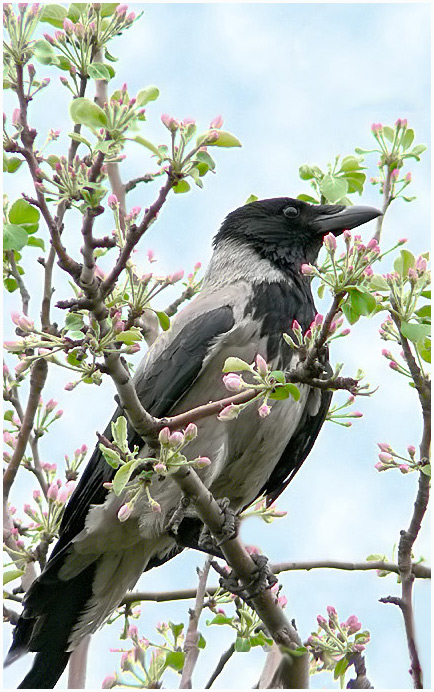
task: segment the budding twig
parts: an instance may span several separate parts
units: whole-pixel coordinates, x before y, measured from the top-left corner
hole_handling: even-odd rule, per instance
[[[205,596],[207,579],[209,574],[211,559],[209,556],[205,562],[203,569],[198,571],[199,580],[194,608],[189,611],[190,615],[188,628],[186,633],[184,647],[185,657],[179,689],[192,689],[192,676],[199,654],[199,648],[198,646],[200,634],[198,630],[199,619],[203,609]]]

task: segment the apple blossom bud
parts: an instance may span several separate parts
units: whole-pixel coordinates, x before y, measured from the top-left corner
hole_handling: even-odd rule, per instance
[[[404,474],[408,473],[410,470],[410,468],[408,464],[400,464],[399,466],[399,470]]]
[[[57,402],[52,399],[50,399],[47,403],[45,407],[46,408],[46,412],[49,413],[53,411],[56,407],[58,404],[58,402]]]
[[[131,345],[126,347],[125,352],[126,353],[130,355],[134,354],[140,351],[140,345],[137,343]]]
[[[211,460],[207,457],[200,457],[196,460],[195,465],[197,469],[201,469],[211,465]]]
[[[63,21],[63,28],[67,34],[72,33],[74,30],[75,26],[71,20],[66,17],[65,18]]]
[[[229,404],[231,405],[224,407],[218,416],[218,419],[222,421],[229,421],[235,419],[238,415],[240,411],[240,407],[233,404]]]
[[[78,382],[68,382],[64,387],[65,390],[67,391],[71,391],[77,386]]]
[[[390,177],[392,181],[396,181],[399,176],[399,169],[397,168],[395,168],[391,171],[390,176]]]
[[[409,445],[407,448],[408,453],[411,458],[414,458],[416,453],[416,449],[415,448],[413,445]]]
[[[185,429],[184,430],[184,437],[186,442],[190,442],[196,438],[198,433],[198,431],[197,426],[193,423],[189,423]]]
[[[131,516],[132,510],[129,504],[123,504],[118,511],[117,515],[120,522],[123,522],[127,520]]]
[[[177,132],[175,131],[179,128],[179,124],[174,117],[167,114],[162,114],[161,116],[161,120],[164,125],[168,129],[172,132]]]
[[[393,456],[389,453],[388,453],[383,452],[378,455],[379,460],[383,463],[388,463],[393,462]]]
[[[165,463],[159,462],[158,463],[154,465],[154,471],[158,474],[164,474],[167,470]]]
[[[317,622],[320,627],[323,628],[326,626],[327,626],[327,621],[325,617],[321,615],[318,615],[317,618]]]
[[[373,123],[371,126],[371,131],[373,132],[374,136],[376,136],[382,131],[383,127],[381,123]]]
[[[416,270],[414,268],[410,267],[408,270],[408,277],[411,283],[416,283],[418,279],[418,274]]]
[[[194,266],[194,271],[196,272],[200,269],[202,265],[201,266],[201,262],[197,262]]]
[[[332,606],[327,606],[327,612],[329,617],[332,618],[336,618],[337,620],[337,613],[336,609]]]
[[[382,452],[389,453],[389,454],[394,451],[393,450],[391,446],[387,443],[377,443],[377,445]]]
[[[381,472],[387,469],[387,466],[386,466],[380,462],[377,462],[374,466],[375,469]]]
[[[370,265],[366,267],[364,271],[364,275],[369,278],[373,276],[374,272],[373,273],[372,265],[371,267]]]
[[[127,15],[126,20],[129,23],[135,22],[134,21],[136,17],[136,14],[133,12],[132,12]]]
[[[117,677],[113,674],[108,674],[104,679],[102,683],[102,689],[111,689],[116,685],[117,681]]]
[[[162,428],[159,434],[159,440],[160,444],[165,445],[169,444],[170,435],[170,431],[169,427],[166,427]]]
[[[177,448],[181,446],[184,442],[184,437],[183,433],[179,431],[175,431],[170,435],[169,440],[169,446],[173,448]]]
[[[389,366],[392,370],[397,371],[399,370],[399,366],[398,365],[395,361],[391,361],[389,364]]]
[[[349,635],[354,634],[361,629],[361,624],[358,620],[358,619],[355,615],[351,615],[344,624],[344,626],[348,628],[348,633]]]
[[[424,273],[427,269],[427,262],[425,258],[421,256],[418,256],[416,260],[415,267],[418,273],[420,274]]]
[[[221,115],[217,115],[210,123],[210,129],[220,129],[223,125],[223,118]]]
[[[242,378],[238,375],[234,373],[230,373],[223,376],[223,382],[227,390],[231,392],[240,392],[243,388],[243,382]]]
[[[301,267],[301,273],[304,275],[309,276],[314,274],[315,272],[315,270],[313,266],[309,264],[302,264]]]
[[[259,374],[263,377],[266,376],[266,375],[268,371],[268,367],[266,362],[263,357],[259,354],[257,354],[255,361],[257,370]]]
[[[263,418],[267,417],[270,413],[271,411],[271,407],[264,403],[259,407],[258,411],[259,415]]]
[[[322,324],[324,319],[322,314],[317,313],[311,325],[311,327],[320,327]]]
[[[47,498],[54,501],[56,500],[58,492],[58,488],[57,483],[51,483],[47,491]]]
[[[169,283],[173,284],[179,281],[183,278],[184,274],[184,270],[179,270],[174,273],[173,274],[168,276],[168,279]]]
[[[115,13],[119,16],[117,17],[125,15],[128,9],[128,5],[124,4],[120,5],[118,5],[115,10]]]
[[[118,199],[116,195],[114,194],[112,194],[108,196],[107,202],[109,207],[114,208],[119,205]]]
[[[336,249],[337,245],[336,237],[331,233],[329,233],[323,237],[323,243],[326,248],[330,253],[334,253]]]

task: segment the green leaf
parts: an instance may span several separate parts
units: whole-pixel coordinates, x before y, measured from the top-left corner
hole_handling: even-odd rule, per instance
[[[429,477],[431,477],[431,465],[429,464],[427,464],[420,468],[420,471]]]
[[[270,371],[270,376],[274,378],[275,380],[281,384],[284,384],[285,382],[285,376],[283,372],[284,371],[276,370],[271,372]]]
[[[5,153],[3,153],[3,172],[13,173],[23,164],[23,160],[17,157],[7,157]]]
[[[348,192],[348,182],[344,179],[328,174],[323,177],[319,184],[321,192],[326,198],[329,203],[334,203],[341,199]]]
[[[394,264],[394,269],[399,273],[401,277],[407,276],[409,268],[413,268],[415,264],[415,257],[410,251],[405,249],[400,249],[400,256],[395,259]]]
[[[135,459],[122,465],[118,470],[115,475],[113,479],[113,489],[114,493],[118,496],[121,494],[128,482],[135,469],[143,461],[140,459]]]
[[[388,141],[392,143],[394,141],[395,135],[395,130],[391,127],[387,126],[383,126],[383,133],[385,137]]]
[[[163,330],[163,331],[167,331],[170,327],[170,320],[167,314],[163,311],[154,311],[157,316],[160,325]]]
[[[60,160],[58,156],[54,155],[50,155],[47,157],[47,161],[52,169],[54,170],[56,165]]]
[[[417,310],[415,312],[416,315],[422,318],[426,318],[424,317],[430,318],[431,316],[431,306],[429,305],[425,305],[423,306]]]
[[[365,558],[367,562],[368,561],[386,561],[387,557],[383,554],[370,554]]]
[[[431,329],[430,325],[417,323],[410,323],[402,320],[400,330],[402,335],[414,343],[418,343],[430,335]]]
[[[290,395],[296,401],[298,401],[300,397],[300,392],[297,385],[290,383],[285,384],[287,385],[276,388],[274,392],[272,392],[269,396],[270,399],[275,399],[280,400],[287,399]]]
[[[197,645],[199,649],[205,649],[206,645],[206,641],[202,634],[200,632],[199,637],[199,639]]]
[[[314,178],[314,171],[312,167],[306,164],[304,164],[299,167],[299,177],[303,180],[309,180]]]
[[[238,652],[246,652],[250,651],[251,647],[251,645],[249,639],[244,638],[237,636],[236,640],[235,641],[235,651]]]
[[[406,202],[411,202],[415,200],[416,198],[416,196],[402,196],[402,199]]]
[[[78,21],[82,17],[82,13],[86,8],[86,3],[70,3],[67,16],[74,23]]]
[[[143,107],[148,103],[157,99],[159,95],[159,89],[155,86],[150,86],[138,92],[136,99],[136,105],[139,107]]]
[[[57,65],[59,61],[55,51],[50,43],[44,39],[39,39],[34,43],[33,48],[34,55],[39,62],[44,65]]]
[[[128,452],[127,435],[127,421],[125,416],[120,415],[116,421],[111,424],[111,429],[113,437],[114,442],[124,453]]]
[[[207,166],[210,170],[214,170],[215,168],[215,163],[213,159],[208,152],[204,151],[199,151],[196,155],[196,160],[207,165]],[[250,200],[253,201],[255,200]]]
[[[24,574],[24,570],[16,569],[15,570],[11,570],[4,573],[3,576],[3,585],[5,585],[14,580],[20,577]]]
[[[360,160],[356,157],[351,155],[343,158],[341,164],[340,170],[345,172],[352,171],[356,171],[360,169]]]
[[[57,28],[63,28],[63,21],[66,17],[68,12],[64,6],[50,3],[46,3],[43,7],[43,10],[40,19],[40,21],[48,23]]]
[[[355,152],[362,155],[369,153],[377,152],[379,150],[377,149],[368,150],[357,147],[355,147]]]
[[[233,617],[228,617],[225,615],[219,613],[210,621],[207,620],[206,623],[208,626],[216,624],[217,625],[225,625],[227,624],[232,625],[233,621]]]
[[[417,145],[408,153],[412,156],[416,158],[417,158],[428,148],[426,147],[428,146],[420,144],[422,145]]]
[[[131,140],[136,142],[147,148],[151,151],[159,158],[160,158],[161,154],[157,147],[154,145],[148,140],[144,138],[140,135],[137,135],[133,137],[132,136]]]
[[[119,59],[111,54],[110,53],[106,47],[105,49],[105,53],[104,55],[107,60],[111,62],[117,62],[118,60]]]
[[[249,642],[250,640],[251,647],[268,645],[272,645],[273,641],[271,638],[264,636],[266,635],[262,632],[264,631],[259,631],[258,633],[250,637],[249,638]]]
[[[18,285],[15,279],[11,278],[8,278],[4,279],[4,285],[7,291],[11,293],[18,289]]]
[[[358,320],[360,316],[360,314],[354,310],[351,303],[349,299],[342,305],[342,310],[347,320],[351,325],[355,324]]]
[[[94,150],[95,152],[100,151],[106,154],[109,152],[114,142],[113,140],[103,140],[105,141],[101,141],[95,146]]]
[[[325,291],[325,284],[320,284],[317,290],[318,297],[321,299],[323,298]]]
[[[28,239],[28,241],[27,245],[33,247],[38,247],[45,251],[45,244],[43,239],[38,237],[32,236]]]
[[[21,226],[8,223],[3,224],[3,250],[14,250],[18,251],[22,249],[28,242],[29,237],[25,229]]]
[[[136,327],[131,327],[130,329],[122,332],[116,335],[116,340],[129,345],[133,344],[135,342],[142,340],[142,336],[140,330]]]
[[[184,628],[184,623],[176,624],[170,621],[168,623],[172,633],[175,638],[179,637]]]
[[[249,204],[253,202],[258,200],[259,199],[256,195],[252,194],[251,193],[245,202],[245,204]]]
[[[344,675],[349,665],[349,661],[348,660],[345,656],[337,662],[334,671],[334,679],[336,680],[340,677]]]
[[[19,199],[14,202],[9,211],[9,221],[13,224],[21,225],[29,234],[35,233],[38,229],[40,215],[40,211],[23,199]]]
[[[366,180],[366,176],[364,173],[352,172],[344,177],[348,184],[348,193],[353,193],[357,192],[360,194],[363,192],[364,184]]]
[[[179,672],[182,671],[184,664],[185,656],[184,652],[180,651],[168,651],[166,655],[165,661],[167,666]]]
[[[80,97],[73,100],[70,105],[70,113],[72,120],[76,123],[82,124],[91,128],[92,129],[97,129],[107,126],[107,117],[103,110],[98,105],[92,101],[82,97]]]
[[[92,147],[90,141],[80,134],[73,132],[68,134],[68,135],[72,140],[85,144],[92,152]],[[58,157],[54,157],[58,160],[56,162],[59,160]],[[52,167],[55,167],[55,163],[54,166]]]
[[[88,76],[93,79],[98,80],[102,79],[108,81],[114,76],[114,70],[108,66],[103,63],[98,62],[94,62],[89,65],[87,69]]]
[[[121,459],[118,453],[110,448],[100,443],[99,448],[104,457],[105,460],[112,468],[117,469],[121,463]],[[68,357],[68,363],[69,361],[69,355]]]
[[[232,134],[226,131],[221,130],[217,130],[218,134],[218,139],[214,142],[208,142],[207,145],[208,146],[226,147],[224,148],[232,147],[241,147],[242,145],[240,141]]]
[[[367,316],[372,313],[375,309],[377,304],[375,298],[372,294],[365,290],[358,287],[353,289],[349,293],[352,308],[356,314],[361,315]]]
[[[222,372],[226,373],[230,372],[247,371],[251,371],[251,366],[243,360],[237,357],[230,357],[226,359],[223,367]]]
[[[100,14],[102,18],[111,16],[115,13],[116,7],[117,7],[119,3],[112,3],[102,2],[101,7]]]
[[[378,274],[374,274],[369,281],[369,286],[371,290],[376,291],[388,291],[389,287],[386,280],[382,276]]]
[[[405,150],[409,148],[413,142],[415,134],[414,135],[414,130],[409,128],[410,129],[407,129],[402,138],[401,143],[402,148]]]
[[[79,340],[83,339],[85,335],[84,332],[77,330],[71,330],[68,335],[71,339],[75,340]]]
[[[306,194],[301,194],[297,196],[297,199],[313,204],[319,204],[318,200],[311,196]]]
[[[183,179],[178,182],[173,188],[173,190],[176,194],[180,194],[188,192],[191,189],[189,183],[185,180]]]

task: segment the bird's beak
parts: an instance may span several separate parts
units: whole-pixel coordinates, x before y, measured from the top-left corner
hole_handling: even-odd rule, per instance
[[[331,206],[331,213],[324,213],[317,216],[310,224],[321,234],[326,234],[332,231],[336,236],[348,229],[349,230],[364,224],[373,219],[382,215],[382,212],[374,208],[366,206],[350,206],[343,208],[337,205],[335,212]]]

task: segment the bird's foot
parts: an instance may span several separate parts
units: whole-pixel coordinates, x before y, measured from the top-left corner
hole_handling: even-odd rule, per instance
[[[226,574],[221,576],[219,581],[222,588],[238,596],[252,608],[250,601],[264,591],[272,587],[278,581],[275,575],[271,571],[268,565],[268,559],[265,555],[252,554],[251,557],[257,567],[251,574],[250,580],[246,585],[241,582],[233,570]]]
[[[230,509],[230,502],[228,498],[223,498],[216,500],[223,516],[223,521],[218,534],[213,536],[206,526],[203,527],[199,537],[199,545],[202,550],[209,552],[213,554],[216,548],[218,549],[220,545],[226,541],[236,537],[238,532],[239,520],[234,510]]]
[[[176,538],[177,537],[179,528],[183,520],[185,519],[190,502],[190,499],[186,496],[182,496],[181,500],[171,516],[165,528],[166,531],[171,534]]]

